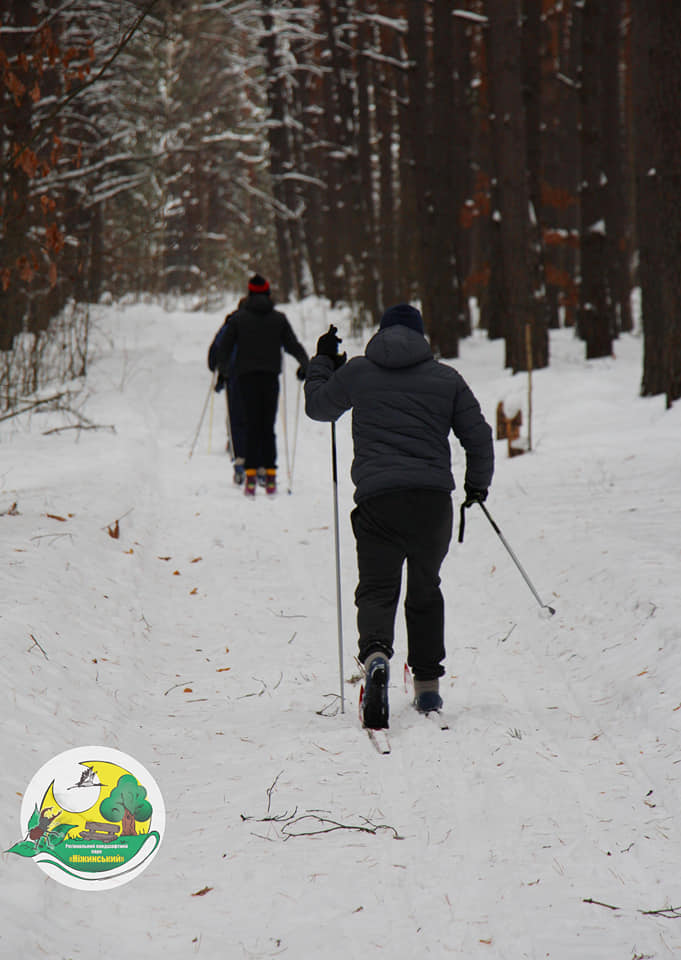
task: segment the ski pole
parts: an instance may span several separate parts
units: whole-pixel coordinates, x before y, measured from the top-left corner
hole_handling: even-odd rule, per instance
[[[345,713],[344,685],[342,623],[341,594],[340,558],[339,539],[339,521],[338,488],[337,455],[335,422],[331,423],[332,468],[333,487],[334,497],[334,527],[335,549],[336,579],[337,611],[338,646],[340,693],[341,713]]]
[[[210,406],[209,421],[208,444],[208,454],[212,453],[212,433],[213,425],[214,403],[215,391],[214,393],[214,389],[211,393]]]
[[[518,559],[496,523],[482,501],[477,501],[491,525],[499,537],[524,579],[541,608],[547,610],[550,615],[554,615],[556,611],[551,606],[543,603],[538,593]]]
[[[300,410],[300,403],[303,386],[301,381],[299,383],[299,387],[296,398],[296,406],[294,428],[294,433],[289,479],[288,493],[291,494],[292,490],[292,486],[293,474],[295,466],[295,462],[297,445]]]
[[[286,361],[282,365],[282,388],[280,395],[279,411],[282,421],[284,441],[287,477],[288,482],[287,491],[291,495],[291,478],[292,472],[291,467],[289,450],[287,404],[287,392]]]
[[[215,375],[213,373],[201,414],[192,443],[188,457],[190,460],[194,451],[203,422],[211,395],[215,384]]]
[[[228,379],[225,383],[226,422],[227,444],[227,450],[233,461],[236,459],[231,424],[231,411],[229,395],[229,382]]]

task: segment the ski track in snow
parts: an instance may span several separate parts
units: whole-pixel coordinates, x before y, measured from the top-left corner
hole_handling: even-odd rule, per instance
[[[3,758],[0,796],[3,851],[19,839],[20,795],[41,764],[69,747],[101,743],[130,753],[153,773],[166,801],[167,829],[159,855],[140,877],[117,889],[89,895],[47,879],[32,862],[3,854],[0,956],[28,958],[254,958],[479,957],[494,960],[635,960],[681,956],[679,921],[642,912],[681,906],[679,825],[681,700],[678,614],[681,404],[666,412],[663,398],[639,399],[641,339],[629,335],[616,342],[617,357],[588,363],[570,331],[551,332],[552,366],[534,373],[533,454],[509,460],[501,440],[488,508],[555,616],[547,621],[481,511],[468,510],[465,544],[453,543],[442,573],[447,607],[448,660],[443,692],[448,731],[415,714],[403,689],[404,629],[399,615],[390,689],[392,754],[379,757],[358,722],[353,595],[355,575],[348,415],[338,423],[346,713],[337,713],[338,667],[329,426],[306,420],[300,404],[297,435],[295,362],[285,361],[287,432],[279,418],[280,494],[246,503],[224,452],[224,395],[213,397],[191,460],[189,453],[208,387],[206,350],[224,315],[138,305],[96,309],[90,375],[79,405],[105,431],[42,433],[67,421],[64,414],[43,411],[0,426],[0,629],[3,641]],[[477,394],[492,425],[498,401],[523,403],[527,377],[502,370],[503,345],[478,336],[462,343],[457,366]],[[333,318],[350,354],[364,347],[349,334],[349,315],[312,299],[284,308],[309,351]],[[298,436],[289,497],[285,449]],[[453,445],[454,477],[463,480],[463,453]],[[106,532],[121,517],[119,540]]]

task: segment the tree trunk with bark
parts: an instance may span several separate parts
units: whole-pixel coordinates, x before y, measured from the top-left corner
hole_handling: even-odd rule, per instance
[[[581,257],[580,301],[578,315],[578,333],[585,342],[587,360],[612,355],[613,321],[612,299],[608,285],[608,245],[606,233],[607,191],[608,183],[603,164],[604,151],[602,122],[603,90],[602,74],[604,70],[601,42],[605,27],[602,0],[585,0],[583,11],[583,33],[581,83],[581,146],[582,150],[580,251]]]
[[[633,62],[635,101],[634,105],[637,185],[637,218],[644,338],[643,396],[665,393],[668,407],[681,396],[681,199],[681,116],[678,111],[681,100],[681,8],[670,13],[670,5],[664,0],[632,0]]]
[[[492,139],[499,194],[499,206],[503,279],[508,316],[506,326],[506,364],[513,372],[544,367],[548,362],[548,332],[540,308],[536,246],[533,242],[533,231],[527,175],[527,132],[522,87],[522,76],[520,10],[515,0],[487,0],[490,95],[492,111]],[[530,326],[531,357],[528,357],[526,328]]]

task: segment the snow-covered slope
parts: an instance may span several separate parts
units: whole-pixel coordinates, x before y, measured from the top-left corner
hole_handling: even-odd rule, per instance
[[[570,331],[551,333],[551,367],[534,373],[533,453],[509,460],[502,440],[488,508],[555,616],[547,620],[481,510],[468,511],[465,543],[453,543],[443,571],[449,652],[444,690],[448,731],[414,715],[402,686],[404,627],[399,621],[391,687],[391,756],[379,757],[358,724],[353,595],[355,585],[349,416],[338,422],[338,442],[346,711],[340,715],[329,426],[305,419],[293,360],[285,368],[286,426],[279,420],[281,493],[249,502],[232,483],[225,442],[223,394],[211,399],[204,356],[223,316],[139,304],[97,310],[88,385],[74,403],[99,429],[44,432],[76,422],[62,413],[44,412],[0,423],[0,625],[3,687],[0,840],[4,851],[20,838],[20,796],[41,764],[70,747],[93,744],[119,748],[148,767],[164,795],[168,822],[161,850],[143,875],[118,889],[87,894],[49,880],[30,860],[3,854],[0,951],[2,958],[256,958],[479,957],[488,960],[627,960],[681,956],[681,924],[662,910],[681,906],[681,754],[680,535],[681,406],[665,411],[663,398],[639,399],[641,339],[630,335],[616,343],[617,358],[588,363]],[[527,379],[502,370],[503,345],[478,336],[462,343],[458,365],[493,424],[497,402],[524,403]],[[333,318],[351,355],[364,345],[349,336],[349,315],[308,299],[285,309],[309,352]],[[454,476],[462,478],[463,452],[454,446]],[[206,399],[204,425],[189,456]],[[118,540],[107,532],[119,520]]]

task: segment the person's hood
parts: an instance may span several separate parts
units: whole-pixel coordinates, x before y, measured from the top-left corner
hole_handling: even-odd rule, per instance
[[[426,339],[420,334],[408,327],[400,324],[396,324],[380,330],[373,336],[366,346],[365,355],[369,360],[380,366],[388,368],[402,368],[416,365],[432,358],[432,351]]]

